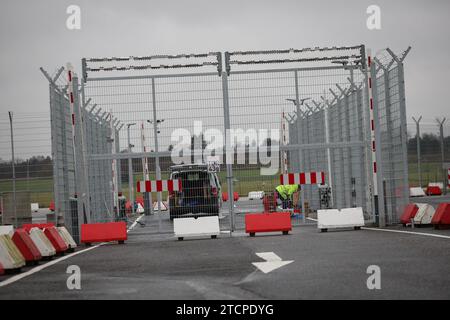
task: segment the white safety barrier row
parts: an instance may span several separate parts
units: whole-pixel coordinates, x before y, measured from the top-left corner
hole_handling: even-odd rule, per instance
[[[410,197],[419,197],[426,196],[425,192],[424,191],[421,187],[411,187],[410,190]]]
[[[56,250],[55,249],[44,233],[41,229],[35,227],[30,230],[30,236],[33,241],[40,252],[42,257],[50,257],[55,255],[56,254]]]
[[[326,231],[331,228],[343,228],[352,227],[357,229],[364,226],[364,220],[363,211],[361,207],[355,208],[344,208],[340,210],[334,209],[318,210],[318,228],[322,231]]]
[[[205,216],[207,217],[189,218],[174,218],[174,233],[176,237],[180,240],[182,240],[186,237],[211,236],[211,238],[216,238],[220,233],[219,220],[218,216]]]
[[[431,224],[432,219],[435,213],[435,210],[431,205],[422,203],[416,203],[416,204],[419,208],[414,218],[414,224],[419,224],[424,225]]]

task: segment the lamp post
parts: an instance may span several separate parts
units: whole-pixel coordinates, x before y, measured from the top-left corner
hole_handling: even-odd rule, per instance
[[[147,120],[148,123],[153,124],[154,134],[155,154],[156,154],[155,158],[156,180],[161,180],[161,173],[159,159],[158,133],[161,133],[158,129],[158,125],[163,122],[164,122],[164,119],[156,119],[156,109],[154,108],[153,116],[153,120]],[[161,220],[160,216],[161,210],[161,201],[162,201],[160,192],[158,192],[157,195],[158,220],[158,226],[160,231],[161,227]]]
[[[132,161],[131,154],[133,145],[131,144],[130,139],[130,127],[134,125],[136,125],[136,123],[131,123],[127,124],[127,132],[128,150],[129,156],[128,161],[128,165],[129,185],[129,197],[132,208],[132,213],[135,213],[134,202],[134,182],[132,166]]]

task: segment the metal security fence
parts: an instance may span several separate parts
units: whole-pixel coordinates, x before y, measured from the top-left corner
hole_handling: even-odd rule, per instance
[[[293,224],[308,224],[318,208],[363,207],[368,222],[395,223],[408,197],[406,192],[408,181],[406,143],[406,120],[403,73],[403,60],[407,52],[399,58],[388,50],[394,62],[380,58],[368,65],[364,46],[292,50],[250,51],[164,56],[88,58],[82,60],[83,69],[81,82],[74,74],[68,88],[57,84],[55,79],[49,76],[52,119],[52,140],[54,164],[55,198],[59,212],[75,229],[76,221],[98,222],[126,219],[129,214],[146,213],[145,225],[158,232],[172,231],[171,220],[175,214],[219,214],[222,229],[243,229],[245,214],[264,211],[264,202],[253,194],[272,193],[280,183],[280,173],[325,172],[325,185],[303,185],[298,204],[301,214],[294,214]],[[183,179],[184,191],[138,192],[135,188],[137,181],[179,179]],[[377,162],[379,175],[374,175],[374,158]],[[73,203],[77,210],[69,211],[67,203]],[[375,156],[374,142],[380,146]],[[206,165],[215,162],[214,169]],[[197,207],[207,208],[196,212]]]

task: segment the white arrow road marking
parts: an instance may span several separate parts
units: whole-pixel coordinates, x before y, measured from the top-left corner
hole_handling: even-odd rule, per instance
[[[261,271],[266,274],[272,271],[289,264],[295,261],[293,260],[282,261],[282,259],[273,252],[262,252],[260,253],[256,253],[256,255],[265,260],[267,261],[263,262],[257,262],[251,263]]]

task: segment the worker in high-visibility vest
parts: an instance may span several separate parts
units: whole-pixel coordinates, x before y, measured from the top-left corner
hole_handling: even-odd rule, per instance
[[[280,200],[283,209],[286,209],[292,206],[293,195],[301,190],[301,186],[296,184],[294,185],[280,185],[276,187],[277,198]]]

